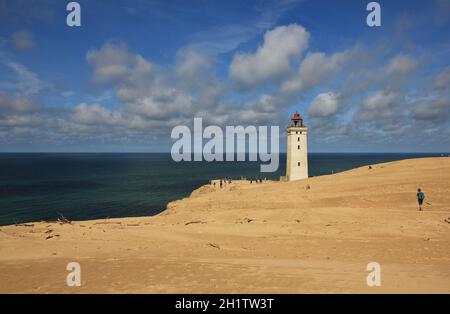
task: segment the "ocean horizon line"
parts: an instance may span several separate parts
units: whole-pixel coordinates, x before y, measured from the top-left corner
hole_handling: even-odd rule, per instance
[[[85,151],[73,152],[60,151],[62,152],[46,151],[27,152],[13,151],[8,152],[0,152],[0,155],[11,154],[165,154],[170,156],[171,152],[118,152],[111,151],[109,152],[89,152]],[[450,151],[436,151],[414,152],[414,151],[396,152],[385,151],[379,152],[367,151],[355,152],[351,151],[339,152],[319,152],[314,151],[312,152],[308,152],[308,154],[450,154]],[[256,152],[251,152],[253,153],[246,152],[245,155],[252,154],[259,154]],[[286,150],[278,153],[282,154],[286,154]],[[224,154],[228,153],[225,150],[223,153]],[[194,154],[194,152],[191,153]]]

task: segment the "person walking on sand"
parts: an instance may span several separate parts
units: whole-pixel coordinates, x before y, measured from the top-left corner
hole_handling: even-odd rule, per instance
[[[417,196],[419,207],[419,211],[422,211],[422,205],[425,198],[425,196],[423,192],[422,192],[420,188],[418,190]]]
[[[220,187],[222,190],[223,186],[223,182],[224,181],[220,180]]]

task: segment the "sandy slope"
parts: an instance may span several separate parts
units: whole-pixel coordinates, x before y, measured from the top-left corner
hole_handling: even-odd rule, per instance
[[[294,182],[267,182],[263,184],[235,182],[222,190],[208,186],[196,190],[190,198],[171,203],[165,212],[155,217],[76,222],[71,224],[37,223],[24,226],[0,227],[0,292],[57,292],[70,293],[108,292],[154,293],[165,292],[199,293],[242,292],[302,293],[325,292],[435,292],[450,293],[450,224],[445,221],[450,215],[450,158],[425,158],[376,165],[370,170],[364,167],[338,174]],[[79,262],[82,270],[82,286],[74,289],[66,286],[66,264],[73,261]],[[369,288],[366,283],[366,265],[373,261],[381,264],[382,286]],[[415,198],[417,186],[424,190],[429,203],[423,212],[418,212]]]

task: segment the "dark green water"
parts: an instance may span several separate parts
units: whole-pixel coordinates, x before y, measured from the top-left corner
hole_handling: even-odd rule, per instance
[[[281,154],[279,172],[262,174],[259,171],[259,162],[185,162],[177,163],[172,161],[170,154],[0,154],[0,225],[5,225],[25,222],[56,219],[62,214],[66,218],[74,220],[153,215],[162,211],[168,202],[185,197],[193,190],[213,179],[227,176],[231,178],[249,177],[266,177],[270,179],[277,179],[284,174],[286,156]],[[342,171],[364,165],[416,157],[438,156],[442,154],[313,154],[309,154],[309,171],[311,176],[315,176]]]

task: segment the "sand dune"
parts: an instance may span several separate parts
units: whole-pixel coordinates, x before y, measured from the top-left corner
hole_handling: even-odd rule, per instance
[[[293,182],[267,182],[260,184],[236,181],[222,189],[206,186],[194,191],[190,197],[169,204],[166,211],[154,217],[115,219],[66,223],[36,223],[17,226],[0,227],[0,292],[13,293],[89,293],[94,292],[117,293],[314,293],[342,293],[351,292],[374,293],[428,293],[433,292],[450,293],[450,224],[445,220],[450,218],[450,158],[422,158],[374,165],[372,169],[364,167],[337,174]],[[82,287],[66,287],[66,264],[77,261],[81,266]],[[368,262],[378,262],[381,266],[381,287],[368,287],[366,282]],[[419,186],[425,191],[427,204],[422,212],[417,211],[416,191]]]

